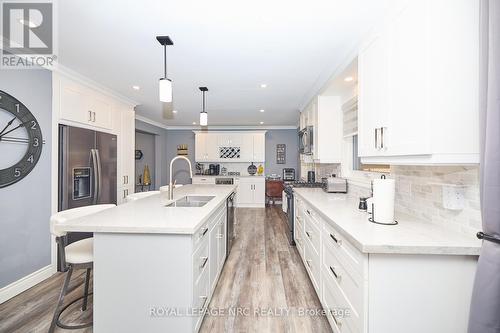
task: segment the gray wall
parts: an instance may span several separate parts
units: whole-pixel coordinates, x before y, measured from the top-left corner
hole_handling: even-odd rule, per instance
[[[278,130],[268,130],[266,133],[266,155],[265,172],[267,176],[274,173],[282,176],[282,168],[294,168],[296,171],[296,178],[299,174],[299,169],[298,171],[299,161],[298,134],[296,129],[282,129]],[[286,144],[286,164],[276,164],[276,144]]]
[[[25,276],[51,264],[51,245],[49,225],[49,220],[51,213],[51,142],[52,82],[51,72],[44,70],[0,70],[0,89],[10,94],[22,102],[33,114],[40,124],[45,142],[40,159],[32,172],[20,181],[10,186],[0,189],[0,288],[5,286]],[[6,143],[0,143],[0,153],[2,152],[1,145]],[[0,109],[0,113],[6,112]],[[2,128],[6,124],[0,124]]]
[[[195,170],[195,156],[194,158],[195,150],[195,133],[191,130],[167,130],[167,159],[168,163],[167,168],[169,168],[169,164],[171,159],[177,156],[177,146],[181,144],[188,144],[188,157],[192,164],[194,174]],[[183,161],[177,161],[174,167],[173,179],[176,179],[178,184],[190,184],[189,172],[187,168],[187,162]],[[165,183],[165,184],[169,183],[167,178]]]
[[[136,130],[156,135],[155,136],[155,185],[152,189],[158,189],[162,185],[166,184],[168,175],[166,165],[167,167],[167,132],[165,129],[143,122],[139,120],[135,120]],[[142,169],[140,172],[142,173]]]
[[[141,150],[144,156],[139,160],[135,160],[135,180],[137,184],[140,175],[142,179],[143,172],[146,165],[149,167],[151,178],[152,187],[155,187],[155,183],[156,177],[155,173],[156,169],[155,158],[156,154],[155,147],[156,135],[140,131],[136,131],[135,138],[135,150]]]

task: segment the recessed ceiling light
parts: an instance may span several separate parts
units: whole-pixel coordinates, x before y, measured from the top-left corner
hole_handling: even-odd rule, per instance
[[[140,86],[136,85],[134,85],[131,87],[135,90],[140,90]]]
[[[20,19],[19,18],[19,23],[20,23],[27,26],[31,28],[34,28],[38,26],[34,23],[28,20]]]
[[[261,125],[265,123],[263,122],[262,120],[260,123]]]
[[[175,114],[179,111],[176,110],[171,111]]]
[[[266,88],[267,86],[267,84],[263,83],[259,86],[262,88]]]
[[[353,77],[352,76],[348,76],[345,78],[344,79],[345,82],[349,82],[353,81]]]
[[[196,125],[196,122],[191,123],[194,125]]]
[[[262,113],[266,111],[264,109],[260,109],[261,114]]]

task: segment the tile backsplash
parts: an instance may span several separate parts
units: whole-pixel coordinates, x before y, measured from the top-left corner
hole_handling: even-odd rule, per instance
[[[423,220],[441,224],[445,224],[455,229],[469,233],[479,231],[481,227],[480,196],[479,183],[479,166],[391,166],[391,171],[388,177],[396,179],[396,191],[395,210],[417,217]],[[443,207],[443,184],[456,185],[464,185],[465,207],[459,210],[451,210]],[[333,173],[340,174],[339,164],[308,164],[302,163],[301,170],[315,170],[317,174],[316,178]],[[349,194],[353,196],[371,196],[369,181],[378,175],[373,173],[365,173],[366,185],[362,186],[349,182]]]

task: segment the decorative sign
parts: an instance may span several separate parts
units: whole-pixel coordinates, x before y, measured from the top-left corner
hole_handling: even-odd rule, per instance
[[[188,154],[188,145],[186,144],[182,144],[177,146],[177,155],[183,156],[187,156]]]
[[[285,164],[286,162],[286,144],[277,144],[276,147],[276,160],[277,164]]]
[[[138,160],[142,159],[143,156],[143,152],[140,150],[135,150],[135,159]]]

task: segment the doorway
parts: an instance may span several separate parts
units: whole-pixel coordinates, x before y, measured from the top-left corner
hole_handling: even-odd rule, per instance
[[[135,192],[139,192],[153,190],[155,189],[156,172],[155,167],[155,135],[147,132],[136,130],[135,137],[136,160],[135,161],[135,183],[136,185]],[[150,180],[149,184],[144,181],[144,174],[146,167],[149,169],[150,176]]]

